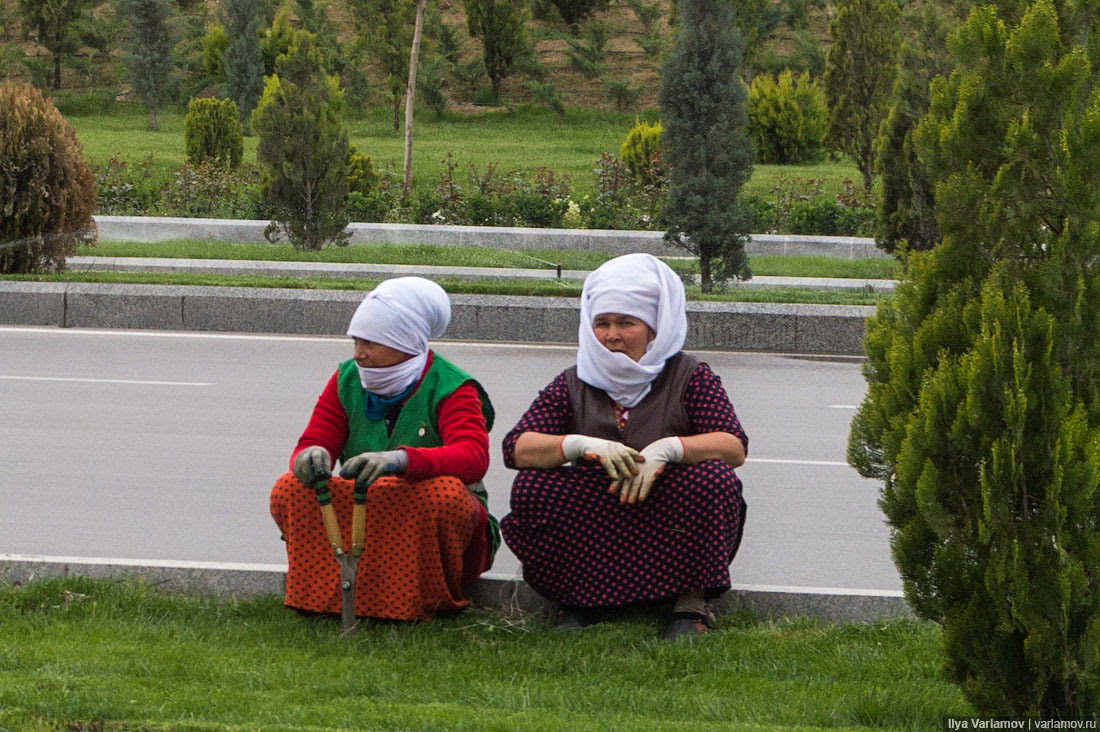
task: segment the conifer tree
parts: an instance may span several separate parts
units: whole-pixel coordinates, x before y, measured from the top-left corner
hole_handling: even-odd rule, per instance
[[[410,50],[413,38],[416,4],[407,0],[349,0],[348,7],[358,33],[371,56],[378,64],[385,78],[385,88],[393,113],[393,130],[398,131],[401,125],[401,106],[405,97],[409,71]]]
[[[518,64],[532,53],[531,41],[526,28],[528,16],[521,2],[517,0],[465,0],[468,30],[471,36],[480,39],[482,44],[484,64],[489,77],[494,96],[499,96],[502,81],[513,72]]]
[[[131,33],[124,44],[123,62],[129,72],[132,88],[149,110],[149,129],[158,130],[157,112],[159,104],[166,98],[175,64],[173,53],[178,38],[172,23],[174,9],[172,0],[120,0],[119,7],[123,16],[129,19]]]
[[[1100,708],[1100,507],[1100,193],[1093,183],[1100,175],[1100,90],[1096,83],[1097,35],[1080,33],[1092,11],[1086,2],[1025,1],[1018,7],[979,7],[949,40],[955,71],[932,84],[930,110],[913,137],[934,185],[942,244],[909,257],[908,272],[894,299],[878,308],[866,335],[868,395],[853,420],[848,459],[862,474],[885,480],[881,504],[892,528],[892,545],[907,597],[918,614],[943,625],[948,671],[981,714],[1095,719]]]
[[[680,18],[676,45],[662,68],[659,102],[662,109],[664,158],[668,171],[669,200],[664,213],[668,224],[665,240],[698,256],[703,291],[710,292],[716,282],[751,276],[743,246],[747,237],[745,220],[738,208],[738,194],[753,170],[753,149],[747,133],[746,92],[739,76],[744,49],[730,4],[708,0],[679,0]]]
[[[898,74],[893,89],[890,108],[875,144],[875,165],[882,182],[877,198],[876,242],[884,251],[893,252],[903,246],[907,250],[927,250],[939,242],[940,234],[935,217],[934,190],[914,145],[913,130],[927,112],[929,104],[929,88],[933,77],[950,73],[947,61],[946,38],[949,26],[942,10],[934,4],[927,4],[910,16],[912,31],[900,49]]]
[[[246,135],[249,134],[251,115],[264,89],[264,65],[260,40],[263,6],[262,0],[222,0],[221,20],[229,39],[229,44],[222,56],[222,66],[226,78],[227,96],[236,103]]]
[[[95,4],[95,0],[18,0],[17,8],[25,29],[33,33],[36,40],[50,52],[53,64],[52,89],[57,90],[61,88],[61,70],[63,61],[67,58],[74,56],[84,43],[81,22],[87,18]]]
[[[830,112],[827,137],[833,149],[847,154],[854,159],[862,175],[865,191],[871,191],[874,168],[874,143],[889,107],[889,99],[896,70],[897,50],[900,44],[899,25],[900,14],[896,0],[839,0],[837,13],[830,25],[830,33],[834,42],[828,53],[824,78],[825,93]]]
[[[266,168],[263,183],[264,197],[274,213],[272,222],[265,233],[270,239],[283,232],[295,247],[304,250],[320,250],[327,241],[345,245],[350,234],[346,231],[348,218],[343,205],[349,191],[346,171],[349,154],[349,137],[342,115],[343,95],[336,78],[325,75],[320,52],[315,48],[313,35],[305,31],[296,31],[290,50],[276,61],[276,74],[267,79],[264,94],[253,115],[253,123],[260,139],[256,157]]]

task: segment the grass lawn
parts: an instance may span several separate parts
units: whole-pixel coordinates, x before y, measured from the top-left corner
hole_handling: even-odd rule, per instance
[[[908,620],[836,626],[807,620],[761,621],[744,612],[731,613],[707,636],[678,643],[660,641],[658,618],[642,616],[564,636],[540,616],[505,616],[489,610],[468,611],[454,618],[414,625],[365,625],[353,639],[338,638],[336,620],[307,620],[282,607],[279,597],[229,602],[167,594],[150,585],[71,578],[0,587],[0,728],[15,731],[182,732],[245,730],[320,732],[328,730],[721,730],[936,730],[945,716],[973,713],[957,688],[941,679],[941,634],[937,626]]]
[[[514,251],[483,247],[427,245],[351,245],[344,247],[328,247],[316,252],[300,251],[288,244],[244,244],[221,242],[208,239],[180,239],[155,243],[104,241],[93,247],[81,247],[77,254],[83,256],[116,257],[155,257],[197,259],[223,259],[290,262],[364,263],[398,265],[417,265],[429,263],[439,266],[491,267],[548,269],[559,263],[563,269],[590,271],[615,255],[579,250],[532,250]],[[893,279],[900,276],[900,264],[894,259],[849,260],[822,256],[763,256],[750,259],[754,275],[872,279]],[[677,269],[687,266],[686,261],[673,259],[668,262]]]
[[[431,112],[418,112],[415,124],[414,177],[417,188],[434,189],[449,152],[459,164],[458,174],[464,182],[471,162],[482,173],[491,162],[499,171],[532,170],[542,165],[569,176],[577,195],[592,189],[594,182],[593,170],[602,150],[616,153],[635,122],[636,114],[569,108],[564,119],[548,110],[522,105],[513,111],[488,111],[473,115],[449,114],[441,121]],[[165,109],[158,114],[160,132],[147,131],[147,113],[136,105],[115,104],[117,111],[109,115],[69,116],[89,162],[103,166],[113,155],[135,168],[152,155],[155,174],[167,179],[168,171],[184,164],[184,109]],[[399,174],[403,167],[404,131],[394,132],[390,113],[378,110],[348,122],[351,141],[381,169],[390,164]],[[824,193],[831,195],[842,191],[844,179],[860,180],[856,166],[848,161],[828,161],[812,166],[757,165],[745,191],[767,194],[782,180],[822,179]],[[258,137],[245,138],[244,161],[255,162]],[[655,113],[650,112],[639,117],[655,119]]]

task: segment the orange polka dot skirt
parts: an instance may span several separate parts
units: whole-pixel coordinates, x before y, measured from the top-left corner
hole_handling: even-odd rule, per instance
[[[355,614],[360,617],[427,621],[436,613],[461,609],[469,604],[460,590],[489,567],[490,550],[485,509],[456,477],[442,476],[411,482],[399,477],[383,477],[368,489],[365,549],[358,563],[355,593]],[[288,560],[285,605],[305,611],[340,614],[341,606],[339,568],[327,538],[314,491],[301,483],[291,472],[278,478],[271,492],[270,511],[285,540]],[[347,552],[351,543],[352,481],[336,477],[328,480],[333,502]]]

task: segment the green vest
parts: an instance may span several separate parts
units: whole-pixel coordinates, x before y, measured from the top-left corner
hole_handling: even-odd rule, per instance
[[[364,391],[354,359],[350,359],[340,364],[337,371],[338,395],[348,419],[348,437],[340,457],[342,462],[363,452],[390,450],[404,446],[429,448],[442,446],[438,423],[438,405],[464,384],[472,383],[480,398],[487,431],[491,430],[494,419],[494,410],[484,389],[473,377],[439,355],[433,353],[431,366],[415,390],[403,403],[391,434],[387,430],[385,420],[372,420],[366,416]],[[498,520],[489,512],[492,551],[494,555],[500,544],[500,534]],[[488,511],[488,494],[480,481],[469,489]]]

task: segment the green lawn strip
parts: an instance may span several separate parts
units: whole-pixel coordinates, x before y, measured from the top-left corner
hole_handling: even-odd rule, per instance
[[[62,273],[25,275],[1,275],[0,280],[17,281],[117,284],[134,284],[306,289],[321,290],[370,290],[378,284],[378,279],[323,277],[278,277],[274,276],[173,273],[67,271]],[[732,286],[723,293],[702,294],[697,286],[687,288],[687,299],[700,301],[786,304],[875,305],[889,295],[864,289],[826,290],[812,290],[800,287],[765,287],[753,288]],[[581,280],[562,280],[532,281],[491,279],[469,280],[434,278],[450,294],[579,297],[582,285]]]
[[[328,247],[316,252],[300,251],[287,244],[229,243],[206,239],[179,239],[155,243],[106,240],[92,247],[81,246],[76,254],[83,256],[114,257],[148,257],[292,262],[361,263],[397,265],[421,265],[534,269],[550,269],[559,264],[566,270],[589,271],[616,255],[599,252],[571,250],[503,250],[494,248],[434,245],[351,245],[343,247]],[[900,275],[900,264],[895,259],[867,259],[851,260],[822,256],[786,256],[769,255],[750,258],[750,266],[755,275],[766,276],[893,279]],[[671,259],[680,255],[670,248],[668,256],[671,265],[678,269],[690,268],[690,261]]]
[[[522,104],[512,111],[488,111],[471,115],[448,114],[440,121],[432,113],[416,113],[413,164],[415,188],[430,191],[438,184],[448,152],[458,164],[456,175],[464,184],[472,163],[481,175],[491,163],[501,174],[512,170],[531,171],[541,166],[569,176],[576,197],[594,189],[594,170],[603,150],[616,155],[639,115],[632,113],[568,108],[564,119],[549,110]],[[115,156],[136,171],[150,156],[152,175],[167,182],[172,170],[185,164],[183,108],[163,108],[158,113],[159,132],[147,130],[147,114],[137,105],[118,103],[114,114],[68,117],[89,161],[99,167]],[[830,197],[844,191],[844,179],[861,180],[857,167],[847,159],[808,166],[757,165],[744,190],[767,196],[784,181],[821,181],[821,191]],[[404,133],[392,128],[392,116],[380,110],[348,121],[350,139],[362,153],[370,156],[377,168],[403,171]],[[255,163],[258,137],[244,138],[244,162]],[[657,121],[656,112],[640,115],[649,122]],[[800,194],[806,186],[802,184],[795,189]]]
[[[335,620],[305,619],[282,607],[278,597],[226,602],[167,594],[148,584],[71,578],[0,587],[0,727],[15,729],[331,730],[335,729],[614,730],[848,729],[938,729],[943,716],[970,713],[959,691],[941,678],[941,632],[930,624],[899,620],[839,626],[804,620],[761,622],[743,612],[732,612],[706,637],[674,645],[659,640],[659,618],[647,614],[563,637],[539,616],[507,617],[490,610],[473,610],[449,619],[414,625],[364,625],[354,639],[339,639]]]

